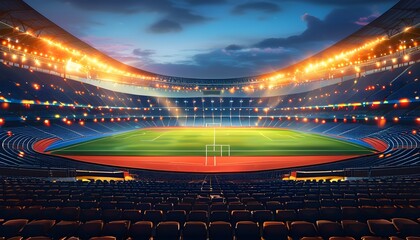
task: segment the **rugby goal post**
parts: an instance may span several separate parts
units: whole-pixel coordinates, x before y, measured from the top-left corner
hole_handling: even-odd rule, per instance
[[[205,166],[209,166],[209,158],[213,158],[213,165],[211,166],[216,166],[217,164],[216,159],[219,155],[221,157],[226,156],[230,156],[231,152],[231,150],[230,145],[211,144],[207,144],[206,146],[205,153],[206,154],[205,157],[206,157],[205,162]]]

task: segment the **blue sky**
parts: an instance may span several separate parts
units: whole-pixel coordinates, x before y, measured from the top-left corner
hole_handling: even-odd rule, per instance
[[[136,67],[161,74],[197,78],[225,78],[258,75],[278,69],[309,56],[319,51],[350,34],[383,13],[397,2],[396,0],[268,0],[261,1],[245,0],[74,0],[25,0],[29,5],[66,30],[116,59]]]

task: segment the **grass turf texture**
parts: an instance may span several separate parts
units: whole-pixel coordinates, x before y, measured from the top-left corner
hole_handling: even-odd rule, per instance
[[[211,128],[155,128],[136,130],[80,143],[72,145],[51,151],[52,154],[65,155],[108,156],[206,156],[206,145],[211,145],[207,147],[207,156],[229,156],[229,151],[227,146],[223,146],[222,151],[220,146],[212,146],[215,140],[216,145],[229,145],[230,149],[230,156],[299,156],[354,155],[371,154],[373,150],[360,145],[317,134],[307,133],[284,129],[260,128],[225,128],[221,127]]]

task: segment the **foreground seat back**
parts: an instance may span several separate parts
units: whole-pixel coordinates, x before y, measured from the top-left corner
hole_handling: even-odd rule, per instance
[[[233,230],[231,225],[229,222],[221,221],[214,221],[216,222],[211,222],[209,225],[209,230],[208,228],[209,234],[209,239],[214,240],[232,240],[233,236]]]

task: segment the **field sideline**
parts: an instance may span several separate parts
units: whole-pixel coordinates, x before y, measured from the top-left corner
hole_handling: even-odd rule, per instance
[[[207,156],[244,156],[336,156],[372,154],[375,150],[354,143],[322,135],[307,133],[286,129],[262,128],[231,128],[227,127],[193,128],[179,127],[175,128],[155,128],[141,129],[87,141],[56,149],[51,151],[52,154],[60,155],[85,156]]]

